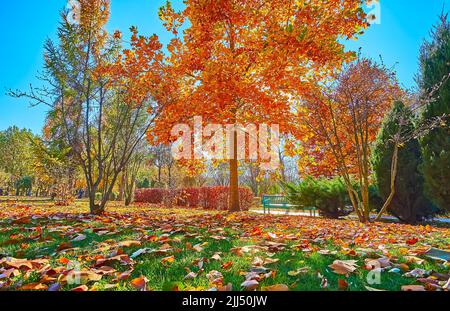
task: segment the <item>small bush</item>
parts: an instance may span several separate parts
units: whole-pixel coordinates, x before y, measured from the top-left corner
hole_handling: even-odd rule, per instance
[[[321,215],[328,218],[337,218],[348,215],[352,212],[351,203],[348,196],[347,190],[343,182],[339,178],[331,179],[315,179],[309,177],[297,184],[290,183],[284,185],[288,195],[288,200],[293,204],[308,207],[316,207]]]
[[[159,188],[143,189],[137,189],[135,192],[135,202],[140,203],[163,204],[168,207],[179,206],[193,208],[201,208],[215,210],[227,210],[228,208],[229,187],[221,186],[217,186],[213,187],[193,187],[177,189],[163,189]],[[241,208],[243,210],[247,210],[253,205],[253,193],[250,188],[244,187],[239,188]]]

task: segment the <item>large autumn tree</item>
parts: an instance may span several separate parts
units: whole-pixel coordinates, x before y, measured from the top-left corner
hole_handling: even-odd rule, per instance
[[[183,9],[177,13],[169,1],[159,12],[166,28],[175,35],[169,46],[167,77],[173,94],[153,133],[163,142],[171,142],[170,130],[176,123],[192,121],[193,116],[201,116],[205,123],[240,125],[255,124],[278,124],[282,133],[290,133],[292,128],[292,103],[312,90],[354,54],[345,51],[342,39],[355,38],[367,25],[366,16],[362,8],[362,0],[301,1],[288,0],[185,0]],[[229,163],[230,173],[230,211],[239,211],[238,180],[237,132],[236,127],[230,138],[231,151]]]

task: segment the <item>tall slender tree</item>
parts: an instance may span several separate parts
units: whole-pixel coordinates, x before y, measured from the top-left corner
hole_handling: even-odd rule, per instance
[[[149,38],[138,37],[136,28],[132,28],[132,35],[129,49],[122,50],[121,33],[108,34],[105,29],[110,13],[108,0],[78,0],[79,10],[75,19],[71,17],[71,12],[63,11],[61,24],[58,30],[58,42],[48,41],[45,46],[45,71],[42,79],[46,85],[42,88],[33,88],[28,92],[10,92],[13,96],[30,98],[34,104],[45,104],[51,107],[47,127],[55,138],[62,139],[72,148],[71,152],[82,169],[86,182],[91,213],[102,214],[119,175],[124,170],[152,123],[152,119],[158,112],[156,89],[161,79],[161,66],[162,57],[161,46],[156,35]],[[96,195],[97,191],[102,191],[102,200],[97,200]]]

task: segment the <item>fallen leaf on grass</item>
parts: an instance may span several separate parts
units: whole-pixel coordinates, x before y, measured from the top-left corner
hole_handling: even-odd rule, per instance
[[[144,291],[146,289],[146,285],[148,281],[149,280],[145,277],[143,276],[136,278],[131,281],[130,284],[135,288],[141,291]]]
[[[417,268],[413,270],[402,275],[405,277],[421,278],[429,275],[433,271],[429,270],[425,270],[418,268]]]
[[[405,285],[401,287],[401,290],[404,291],[425,291],[425,287],[421,285]]]
[[[290,276],[296,276],[303,273],[307,273],[309,270],[309,268],[307,267],[301,267],[303,268],[299,268],[296,270],[289,271],[287,274]]]
[[[70,240],[73,242],[82,241],[86,239],[86,235],[82,234],[79,234],[72,239]]]
[[[338,279],[338,289],[341,290],[347,290],[349,285],[347,281],[343,279]]]
[[[209,242],[205,242],[203,243],[197,244],[193,246],[192,245],[192,249],[193,249],[198,252],[202,252],[204,248],[204,245],[205,247],[208,243]]]
[[[415,238],[408,239],[406,242],[407,245],[411,245],[410,246],[415,244],[419,241],[418,238],[414,237]]]
[[[219,291],[232,291],[233,289],[232,283],[228,283],[228,284],[223,286],[219,286],[216,288],[218,292]]]
[[[223,269],[227,269],[231,268],[231,267],[233,263],[232,261],[229,261],[227,262],[223,264],[222,263],[222,267]]]
[[[364,287],[369,291],[386,291],[382,289],[378,289],[367,286]]]
[[[58,246],[57,250],[58,252],[64,250],[72,248],[72,244],[69,242],[63,242]]]
[[[161,263],[164,265],[168,263],[170,263],[174,262],[175,258],[173,255],[171,256],[166,257],[162,259],[161,258]]]
[[[34,290],[32,291],[43,290],[47,290],[48,288],[48,286],[44,284],[35,282],[37,283],[31,283],[24,285],[19,288],[19,290],[29,291]]]
[[[424,259],[414,256],[405,256],[404,258],[406,259],[407,263],[414,263],[418,265],[422,265],[425,261]]]
[[[289,287],[287,285],[283,284],[275,284],[277,285],[267,286],[263,287],[262,290],[265,291],[289,291]]]
[[[207,277],[212,284],[222,284],[223,282],[223,276],[221,272],[215,270],[211,270],[207,275]]]
[[[122,241],[118,243],[118,246],[121,247],[125,248],[128,247],[140,246],[141,244],[141,242],[139,241],[129,240],[127,241]]]
[[[252,280],[248,280],[243,282],[241,285],[246,291],[251,291],[255,289],[259,286],[259,282],[253,279]]]
[[[334,272],[338,274],[347,275],[355,271],[357,268],[356,260],[335,260],[329,267],[333,269],[333,273]]]
[[[96,273],[91,271],[75,271],[71,270],[67,275],[63,276],[60,280],[60,282],[70,283],[72,284],[76,283],[80,284],[85,284],[91,281],[99,281],[102,277],[102,275]]]
[[[211,258],[212,259],[219,261],[223,260],[222,259],[219,253],[215,253]]]
[[[321,281],[321,288],[327,288],[328,286],[328,282],[327,278],[320,273],[318,273],[318,276]]]
[[[72,291],[78,291],[82,292],[90,290],[89,289],[86,285],[82,285],[77,287],[76,287],[71,290]]]
[[[184,280],[188,280],[196,278],[198,274],[194,272],[190,272],[182,279]]]

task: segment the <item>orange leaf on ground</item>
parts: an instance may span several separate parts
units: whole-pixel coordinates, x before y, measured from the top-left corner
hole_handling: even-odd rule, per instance
[[[148,281],[147,277],[141,276],[140,277],[133,279],[130,283],[133,287],[137,289],[142,291],[146,289],[146,285]]]
[[[277,284],[275,285],[263,287],[262,291],[289,291],[289,287],[287,285],[283,284]]]

